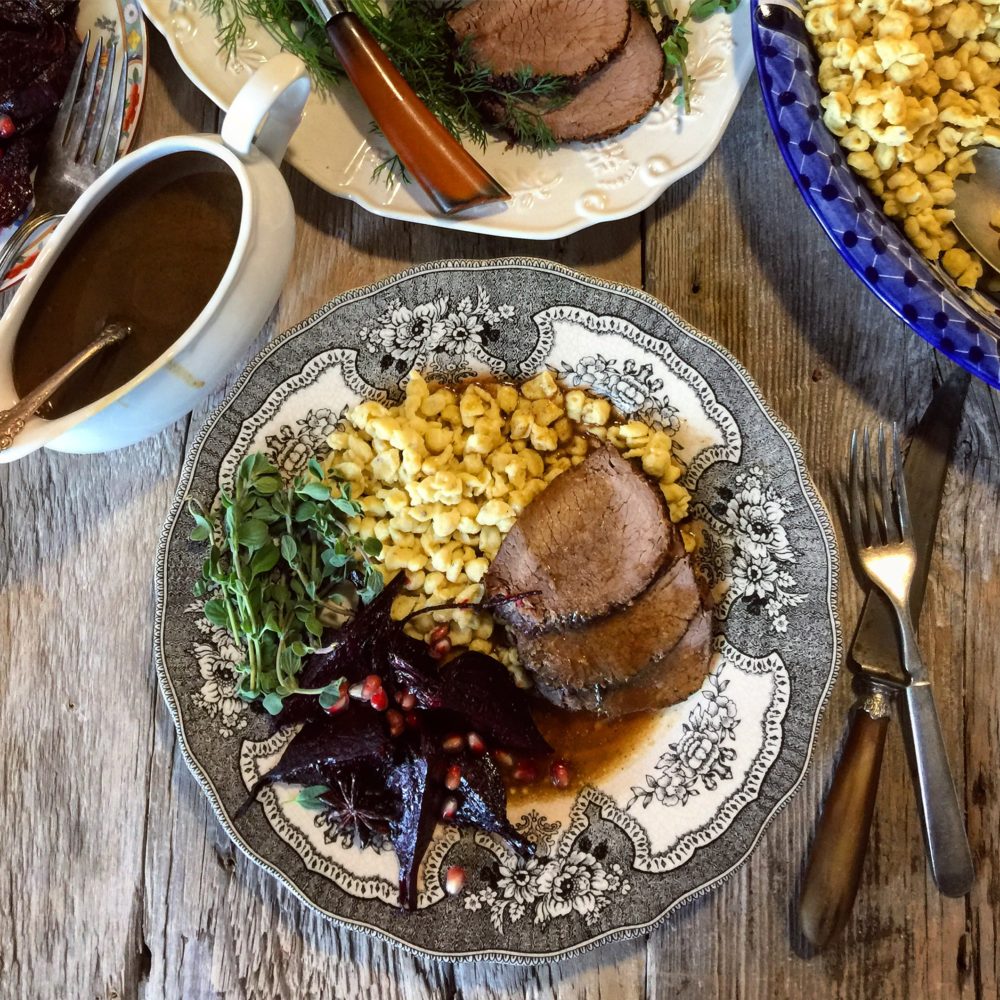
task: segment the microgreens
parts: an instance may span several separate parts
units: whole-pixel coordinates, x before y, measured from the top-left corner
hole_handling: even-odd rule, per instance
[[[316,458],[309,460],[307,471],[286,485],[277,469],[264,454],[253,453],[240,463],[231,494],[223,490],[211,511],[193,499],[188,506],[195,523],[191,540],[208,543],[208,553],[193,592],[204,599],[205,619],[229,633],[244,659],[235,666],[240,676],[238,694],[247,701],[260,700],[267,711],[276,716],[286,696],[293,693],[318,695],[322,707],[329,707],[340,695],[341,679],[311,690],[300,689],[297,680],[304,658],[321,646],[324,627],[340,625],[351,612],[342,592],[347,583],[366,604],[382,590],[382,576],[371,560],[382,548],[376,539],[362,539],[350,531],[346,519],[361,514],[361,506],[351,498],[350,484],[330,481]]]

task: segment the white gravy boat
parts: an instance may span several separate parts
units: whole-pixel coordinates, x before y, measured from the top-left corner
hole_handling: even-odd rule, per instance
[[[212,155],[227,164],[242,185],[242,213],[235,250],[217,289],[195,320],[161,356],[125,384],[91,404],[56,419],[30,418],[9,449],[0,452],[0,462],[9,462],[43,446],[63,452],[82,453],[103,452],[137,442],[161,430],[193,409],[230,371],[259,332],[278,299],[290,265],[295,240],[295,215],[290,193],[278,168],[290,139],[300,121],[310,86],[305,67],[294,55],[277,54],[248,80],[234,100],[219,135],[194,135],[162,139],[129,154],[113,166],[82,195],[51,236],[0,322],[0,411],[9,408],[19,399],[11,376],[14,344],[27,310],[63,248],[115,186],[153,161],[177,153],[196,151]]]

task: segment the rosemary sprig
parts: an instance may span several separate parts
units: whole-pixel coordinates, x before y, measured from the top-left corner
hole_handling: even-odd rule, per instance
[[[318,695],[322,703],[332,703],[339,695],[339,681],[320,690],[302,690],[297,681],[304,658],[320,646],[325,625],[342,625],[345,607],[334,599],[344,582],[352,584],[364,604],[382,589],[382,576],[371,560],[381,552],[377,539],[361,539],[350,531],[346,520],[361,513],[361,506],[351,498],[350,484],[325,482],[322,466],[311,458],[307,473],[285,485],[277,468],[261,453],[248,455],[240,465],[231,494],[222,490],[217,506],[208,511],[194,499],[188,505],[195,524],[191,539],[208,543],[208,552],[194,590],[196,596],[205,597],[204,614],[210,623],[228,632],[243,658],[235,668],[241,676],[237,693],[247,701],[261,700],[271,715],[280,711],[284,697],[293,693]]]

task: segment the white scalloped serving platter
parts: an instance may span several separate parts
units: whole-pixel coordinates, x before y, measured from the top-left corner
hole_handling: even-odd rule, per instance
[[[390,218],[500,236],[545,239],[561,237],[598,223],[631,216],[651,205],[670,185],[703,164],[721,139],[753,67],[748,3],[732,15],[718,14],[692,28],[690,70],[696,82],[690,114],[667,102],[617,138],[593,144],[571,144],[547,155],[506,147],[502,141],[492,141],[484,153],[476,152],[486,167],[514,195],[507,206],[457,218],[438,215],[416,186],[372,178],[373,170],[388,154],[383,140],[371,134],[369,115],[355,92],[346,84],[327,98],[314,94],[287,154],[288,162],[323,189],[357,203],[373,213]],[[219,50],[214,19],[203,11],[201,0],[140,0],[147,15],[167,39],[185,74],[220,107],[226,109],[249,74],[279,50],[278,44],[259,25],[251,25],[247,39],[232,60]]]

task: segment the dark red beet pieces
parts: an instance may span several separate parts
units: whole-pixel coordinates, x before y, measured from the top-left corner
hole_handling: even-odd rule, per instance
[[[322,688],[343,677],[351,694],[334,714],[322,708],[316,695],[288,696],[276,724],[304,723],[275,767],[255,784],[236,818],[243,814],[263,787],[277,781],[328,788],[319,798],[327,823],[362,846],[386,835],[392,842],[399,861],[401,906],[415,908],[419,865],[439,820],[502,835],[519,855],[528,856],[534,847],[514,830],[507,817],[505,786],[490,751],[543,755],[552,752],[531,718],[526,694],[517,688],[502,663],[480,653],[467,652],[444,664],[435,659],[427,644],[408,636],[390,614],[392,601],[403,581],[397,576],[369,605],[361,607],[347,625],[330,635],[331,649],[307,658],[299,679],[304,689]]]

